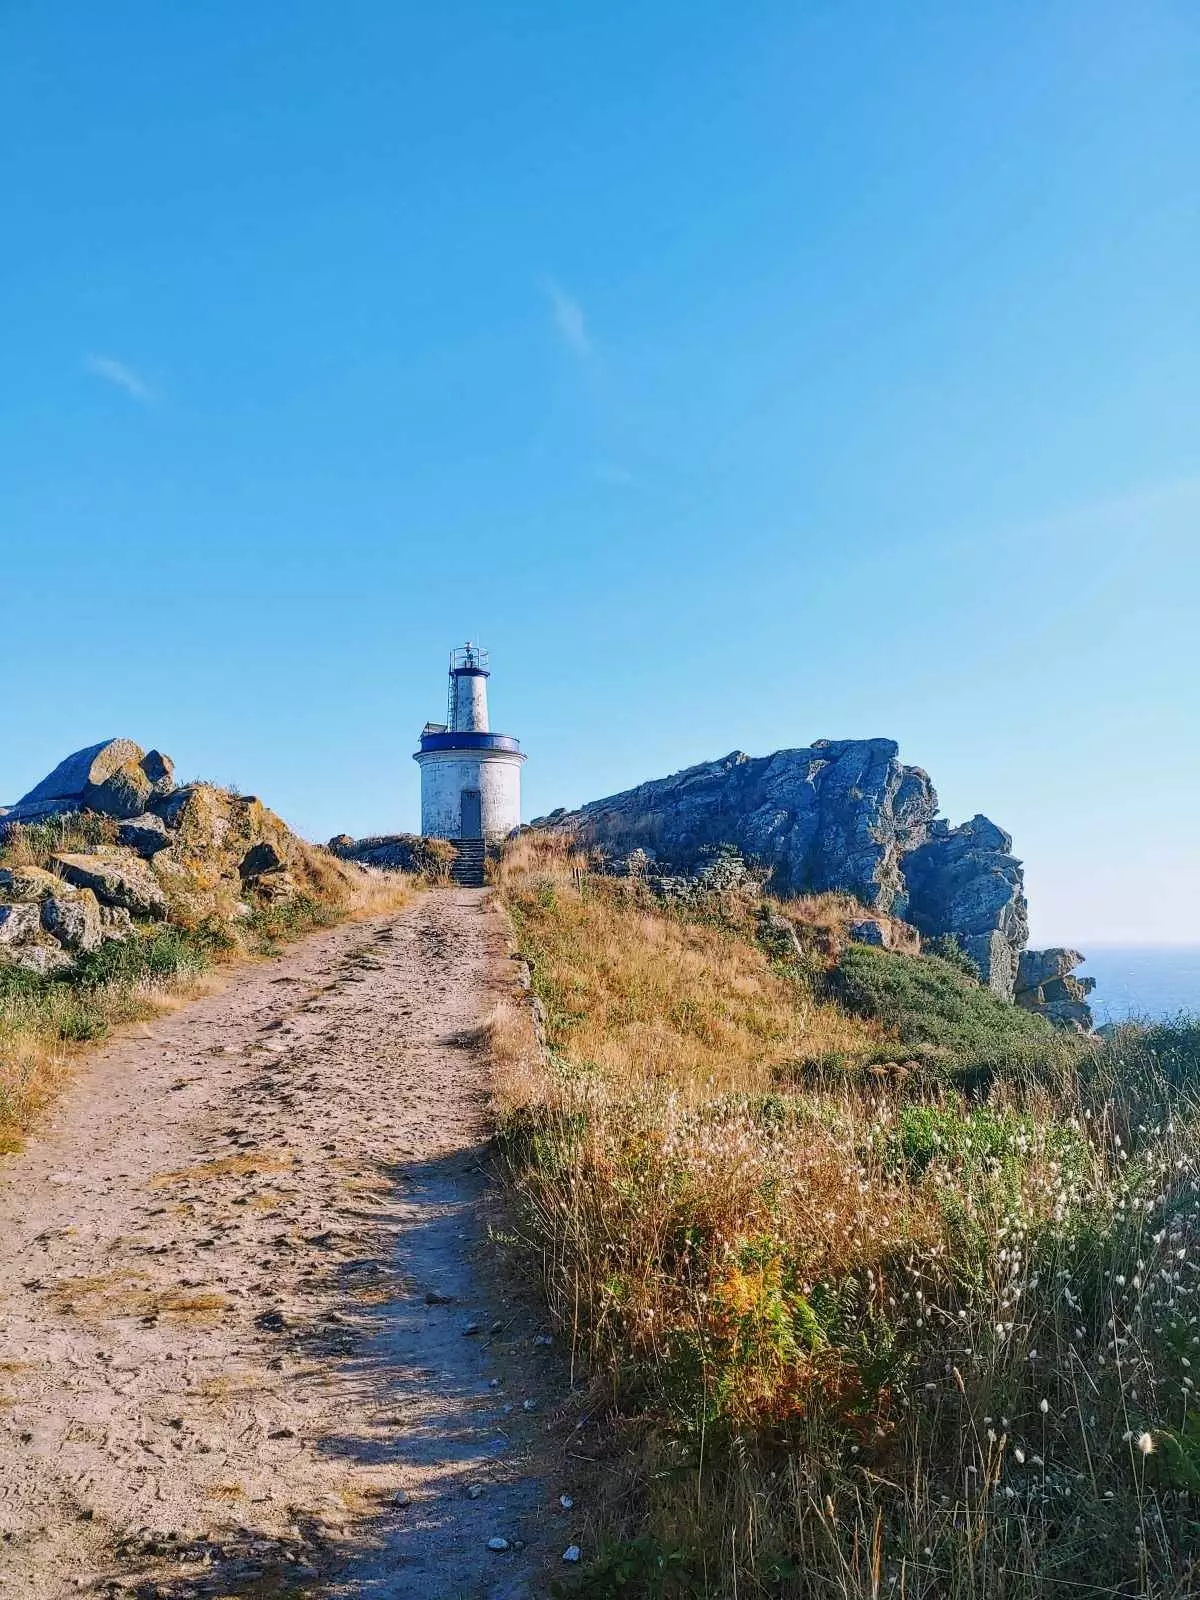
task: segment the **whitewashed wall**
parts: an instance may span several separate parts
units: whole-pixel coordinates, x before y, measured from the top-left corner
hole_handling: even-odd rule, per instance
[[[460,836],[460,799],[463,789],[480,790],[483,833],[488,837],[504,837],[520,824],[520,784],[522,757],[515,753],[499,751],[464,752],[458,751],[421,752],[418,758],[421,769],[421,830],[424,835],[454,839]]]
[[[464,674],[456,678],[454,731],[489,731],[487,693],[487,679],[481,674]]]

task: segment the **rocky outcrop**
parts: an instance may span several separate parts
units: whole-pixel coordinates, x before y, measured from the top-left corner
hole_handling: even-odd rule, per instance
[[[755,759],[741,752],[535,822],[532,826],[568,831],[612,860],[641,849],[659,873],[690,872],[715,845],[731,844],[770,871],[769,888],[779,896],[837,890],[854,896],[869,910],[914,924],[925,937],[952,933],[977,963],[986,982],[1008,1001],[1013,999],[1018,959],[1028,934],[1021,864],[1012,854],[1010,837],[981,815],[957,828],[937,817],[937,795],[926,772],[901,762],[893,740],[828,741]]]
[[[436,880],[448,878],[457,854],[456,847],[451,841],[408,834],[365,837],[357,840],[346,833],[330,838],[327,848],[338,858],[387,871],[400,871],[412,873]]]
[[[53,973],[107,940],[131,938],[137,931],[135,922],[170,920],[185,928],[246,917],[255,902],[271,904],[305,895],[328,903],[350,887],[354,872],[301,839],[258,800],[199,782],[175,788],[170,758],[122,739],[105,741],[69,756],[11,809],[0,809],[0,852],[14,846],[0,872],[0,958],[35,972]],[[50,817],[61,818],[47,840],[45,830],[23,831]]]
[[[91,811],[116,817],[132,817],[143,811],[154,796],[169,792],[173,785],[173,763],[158,751],[146,752],[131,739],[110,739],[70,755],[11,808],[0,808],[0,815],[6,823],[38,821],[62,813]]]
[[[909,889],[909,918],[926,937],[952,933],[993,991],[1009,1002],[1014,998],[1017,964],[1029,932],[1021,864],[1012,854],[1012,837],[985,817],[978,815],[955,829],[941,818],[932,823],[928,838],[905,858],[904,870]]]
[[[1091,1032],[1094,1017],[1086,999],[1095,987],[1095,978],[1075,976],[1073,969],[1086,959],[1080,952],[1061,947],[1055,947],[1038,951],[1022,951],[1017,972],[1015,997],[1017,1005],[1042,1015],[1057,1026],[1083,1032]]]
[[[869,907],[904,916],[907,896],[900,865],[902,856],[924,840],[937,810],[936,796],[925,772],[898,762],[898,746],[888,739],[824,742],[755,759],[739,752],[586,805],[575,812],[558,812],[533,824],[573,831],[583,842],[615,855],[640,847],[662,865],[688,871],[707,848],[728,843],[770,868],[772,891],[782,895],[835,889],[851,893]]]

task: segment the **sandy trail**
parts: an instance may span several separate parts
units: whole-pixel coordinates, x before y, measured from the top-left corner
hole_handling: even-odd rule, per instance
[[[184,1596],[284,1594],[508,1600],[543,1591],[537,1575],[575,1533],[536,1457],[556,1366],[529,1314],[489,1284],[481,1239],[491,1199],[481,1164],[487,1072],[470,1031],[513,980],[505,926],[483,890],[428,893],[398,916],[314,935],[274,961],[235,970],[226,986],[96,1053],[41,1140],[0,1170],[0,1592],[35,1600],[81,1593]],[[486,1549],[492,1535],[511,1541],[502,1555]]]

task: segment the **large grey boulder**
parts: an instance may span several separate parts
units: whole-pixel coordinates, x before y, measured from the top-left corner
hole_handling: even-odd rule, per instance
[[[64,886],[63,880],[56,875],[35,866],[27,865],[16,865],[9,867],[0,867],[0,897],[9,901],[40,901],[51,895],[61,892]]]
[[[1012,837],[980,814],[956,828],[939,818],[929,829],[929,837],[905,859],[904,868],[910,896],[908,917],[925,936],[952,933],[979,967],[985,982],[1003,999],[1013,1001],[1019,957],[1028,937],[1028,919],[1021,864],[1012,854]]]
[[[1085,958],[1080,952],[1063,947],[1054,947],[1041,950],[1026,949],[1021,953],[1016,985],[1017,993],[1038,989],[1046,984],[1070,974]]]
[[[72,892],[65,892],[42,901],[40,907],[41,925],[44,931],[70,950],[84,952],[94,949],[102,942],[103,933],[100,913],[101,909],[95,894],[89,888]]]
[[[979,815],[957,829],[937,816],[937,794],[924,770],[900,762],[894,740],[829,740],[755,759],[740,752],[534,822],[533,826],[569,832],[613,860],[644,850],[660,871],[691,871],[711,847],[730,843],[770,871],[769,889],[780,895],[834,890],[852,894],[871,910],[914,924],[926,938],[951,932],[974,958],[989,985],[1007,1000],[1013,998],[1018,957],[1028,935],[1021,863],[1012,856],[1010,836]]]
[[[8,961],[12,965],[42,976],[69,969],[74,964],[71,956],[58,945],[46,943],[21,946],[8,952]]]
[[[167,915],[168,901],[163,889],[145,864],[133,856],[121,857],[114,855],[63,853],[52,857],[54,868],[71,884],[92,890],[102,905],[122,907],[134,915],[161,918]]]
[[[1076,976],[1072,970],[1086,958],[1079,952],[1062,946],[1042,950],[1027,950],[1022,953],[1018,970],[1015,999],[1018,1006],[1040,1014],[1057,1026],[1077,1031],[1091,1032],[1094,1017],[1086,999],[1095,987],[1095,978]]]
[[[173,786],[173,764],[158,751],[145,752],[135,741],[121,738],[106,740],[69,755],[47,776],[3,814],[5,824],[36,821],[65,812],[92,810],[119,817],[133,816],[143,811],[153,798],[169,792]]]
[[[120,763],[101,783],[90,784],[82,796],[82,809],[88,809],[119,818],[132,818],[142,814],[155,799],[170,793],[173,787],[173,764],[157,750]]]
[[[0,946],[9,947],[24,944],[36,938],[41,926],[39,906],[33,902],[8,905],[0,905]]]
[[[120,823],[117,834],[119,844],[132,849],[141,857],[148,860],[160,851],[167,848],[173,843],[173,839],[161,817],[151,812],[144,812]]]

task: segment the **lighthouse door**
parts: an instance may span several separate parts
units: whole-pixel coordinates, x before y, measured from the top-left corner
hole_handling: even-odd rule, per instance
[[[460,837],[464,839],[476,839],[482,837],[481,798],[479,790],[465,789],[461,792]]]

